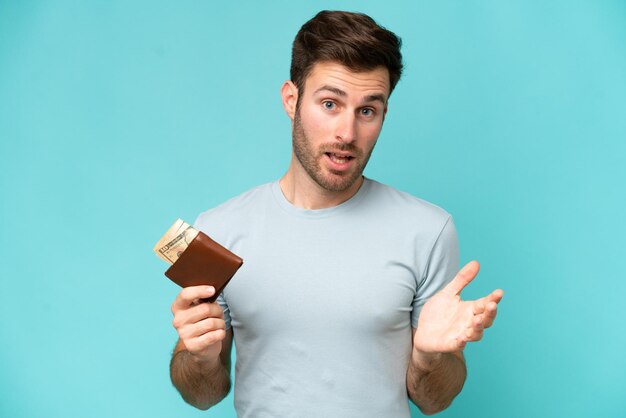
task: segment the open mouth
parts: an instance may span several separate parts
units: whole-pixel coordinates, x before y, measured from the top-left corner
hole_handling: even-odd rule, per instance
[[[327,152],[325,153],[331,161],[337,164],[345,164],[355,158],[351,155],[334,153],[331,152]]]

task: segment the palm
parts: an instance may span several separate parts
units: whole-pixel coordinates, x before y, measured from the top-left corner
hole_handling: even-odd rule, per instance
[[[461,291],[477,275],[479,267],[478,262],[471,262],[463,268],[451,282],[443,289],[432,297],[423,307],[418,320],[418,325],[414,338],[414,348],[423,352],[436,353],[460,351],[468,341],[476,341],[482,338],[483,329],[490,327],[495,318],[497,303],[502,299],[502,290],[497,290],[483,298],[472,301],[463,301],[460,296]]]
[[[471,302],[462,301],[460,297],[455,295],[449,295],[443,292],[439,292],[428,301],[423,308],[420,314],[418,322],[418,326],[415,337],[415,347],[425,352],[449,352],[458,351],[460,347],[461,338],[465,333],[466,328],[470,325],[473,317]]]

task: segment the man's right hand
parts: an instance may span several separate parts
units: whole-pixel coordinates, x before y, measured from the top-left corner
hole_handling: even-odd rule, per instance
[[[174,315],[173,325],[177,330],[180,340],[189,353],[199,361],[212,363],[218,360],[222,347],[222,341],[226,336],[223,311],[219,303],[200,302],[204,299],[214,296],[215,290],[212,286],[194,286],[185,288],[178,294],[170,309]]]

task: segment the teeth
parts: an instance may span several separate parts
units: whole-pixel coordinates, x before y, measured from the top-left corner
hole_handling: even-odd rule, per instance
[[[330,158],[333,162],[342,164],[347,162],[350,158],[351,157],[344,157],[338,156],[334,154],[330,154]]]

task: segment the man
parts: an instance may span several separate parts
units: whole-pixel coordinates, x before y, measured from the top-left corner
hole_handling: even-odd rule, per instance
[[[216,303],[200,303],[215,292],[209,285],[182,289],[171,307],[179,337],[171,363],[171,380],[188,403],[205,410],[225,397],[230,389],[231,350],[233,338],[237,347],[235,406],[240,417],[409,417],[408,398],[428,415],[445,409],[463,387],[466,371],[462,350],[467,342],[481,340],[483,331],[493,323],[502,290],[475,301],[461,301],[460,292],[478,273],[478,263],[471,262],[458,273],[458,246],[452,218],[442,209],[364,177],[362,173],[381,131],[390,95],[401,75],[400,39],[363,14],[324,11],[303,26],[294,40],[290,81],[285,82],[281,90],[283,105],[292,122],[293,155],[287,173],[278,181],[257,187],[199,216],[196,226],[242,257],[246,261]]]

